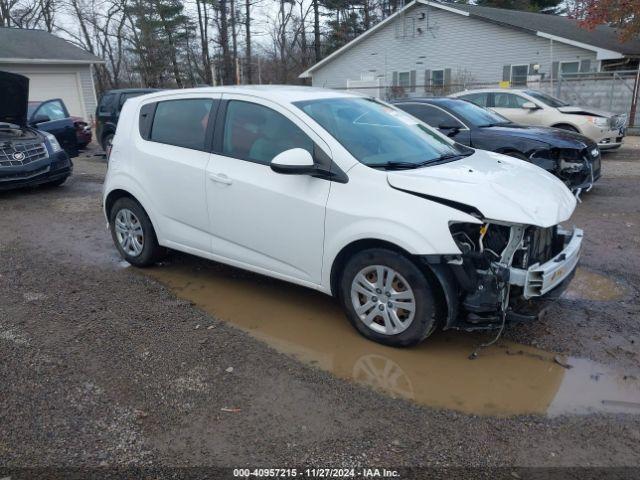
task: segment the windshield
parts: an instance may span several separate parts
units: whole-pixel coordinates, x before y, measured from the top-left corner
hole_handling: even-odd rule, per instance
[[[371,167],[389,167],[412,168],[472,153],[460,151],[454,144],[419,123],[411,116],[370,99],[362,98],[334,98],[297,102],[293,103],[322,126],[360,162]]]
[[[544,103],[549,106],[556,108],[561,107],[568,106],[569,104],[549,95],[543,93],[538,91],[526,91],[525,93],[530,96]]]
[[[503,125],[511,123],[509,120],[495,112],[481,107],[468,101],[462,100],[447,102],[446,107],[457,116],[466,124],[475,127],[485,127],[497,125]]]

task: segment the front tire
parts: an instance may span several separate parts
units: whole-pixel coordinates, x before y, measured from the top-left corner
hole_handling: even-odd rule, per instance
[[[139,203],[131,198],[125,197],[117,200],[110,211],[109,220],[110,229],[114,243],[120,254],[127,262],[138,267],[146,267],[152,265],[164,255],[165,249],[158,244],[156,234],[149,217]]]
[[[374,248],[361,251],[349,259],[344,268],[340,283],[340,299],[351,323],[364,337],[382,344],[397,347],[405,347],[419,344],[437,328],[437,305],[434,292],[426,276],[411,260],[396,252],[381,248]]]

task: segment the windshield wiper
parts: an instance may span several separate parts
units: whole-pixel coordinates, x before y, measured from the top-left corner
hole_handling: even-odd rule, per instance
[[[485,128],[489,127],[502,126],[508,125],[514,123],[509,121],[508,121],[505,121],[501,122],[496,122],[483,125],[480,126],[480,128]]]
[[[396,170],[413,169],[418,168],[427,164],[431,162],[432,160],[429,161],[416,163],[412,162],[392,161],[381,164],[374,165],[370,165],[371,167],[376,168],[383,168],[387,170]]]

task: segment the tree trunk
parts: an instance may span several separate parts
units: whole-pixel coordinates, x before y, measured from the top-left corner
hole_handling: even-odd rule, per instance
[[[319,8],[319,0],[313,0],[314,20],[314,44],[315,62],[321,61],[322,56],[321,52],[320,35],[320,31]]]
[[[198,20],[200,35],[202,56],[203,68],[203,77],[205,84],[212,85],[211,65],[208,46],[208,39],[206,25],[206,16],[203,21],[203,16],[202,9],[205,9],[205,16],[206,14],[206,5],[201,5],[201,0],[196,0]]]
[[[227,16],[227,7],[226,0],[219,0],[220,16],[220,41],[222,52],[222,57],[223,68],[222,77],[224,85],[229,85],[233,84],[233,64],[229,47]]]
[[[251,23],[250,10],[251,5],[250,0],[245,0],[245,10],[246,46],[246,55],[245,78],[247,84],[252,84],[252,63],[251,40],[251,32],[250,27]]]

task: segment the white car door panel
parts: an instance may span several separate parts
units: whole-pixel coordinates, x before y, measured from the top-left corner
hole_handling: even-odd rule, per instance
[[[205,145],[199,149],[161,143],[159,138],[146,140],[139,138],[136,167],[139,171],[136,175],[153,205],[160,230],[165,238],[158,239],[161,244],[177,244],[204,251],[209,251],[210,245],[209,218],[206,199],[206,169],[210,156]],[[202,105],[202,118],[185,120],[184,127],[194,133],[196,140],[200,132],[206,132],[208,120],[206,107],[215,107],[215,95],[209,95],[203,99],[212,101]],[[184,114],[188,118],[188,111],[167,112],[167,116]],[[158,124],[161,112],[157,109],[153,128]],[[195,100],[191,97],[169,101]]]
[[[282,130],[271,120],[266,123],[260,124],[260,115],[246,115],[238,118],[238,127],[242,136],[233,140],[241,146],[237,152],[212,153],[207,168],[207,197],[212,235],[211,250],[213,254],[289,277],[316,284],[321,283],[325,212],[331,181],[304,175],[287,175],[274,172],[268,164],[242,159],[252,151],[260,150],[269,157],[276,152],[264,139],[263,130],[269,127],[275,135]],[[279,113],[290,120],[327,153],[328,148],[317,135],[299,123],[291,113],[274,104],[237,95],[224,95],[224,99],[255,102]]]

